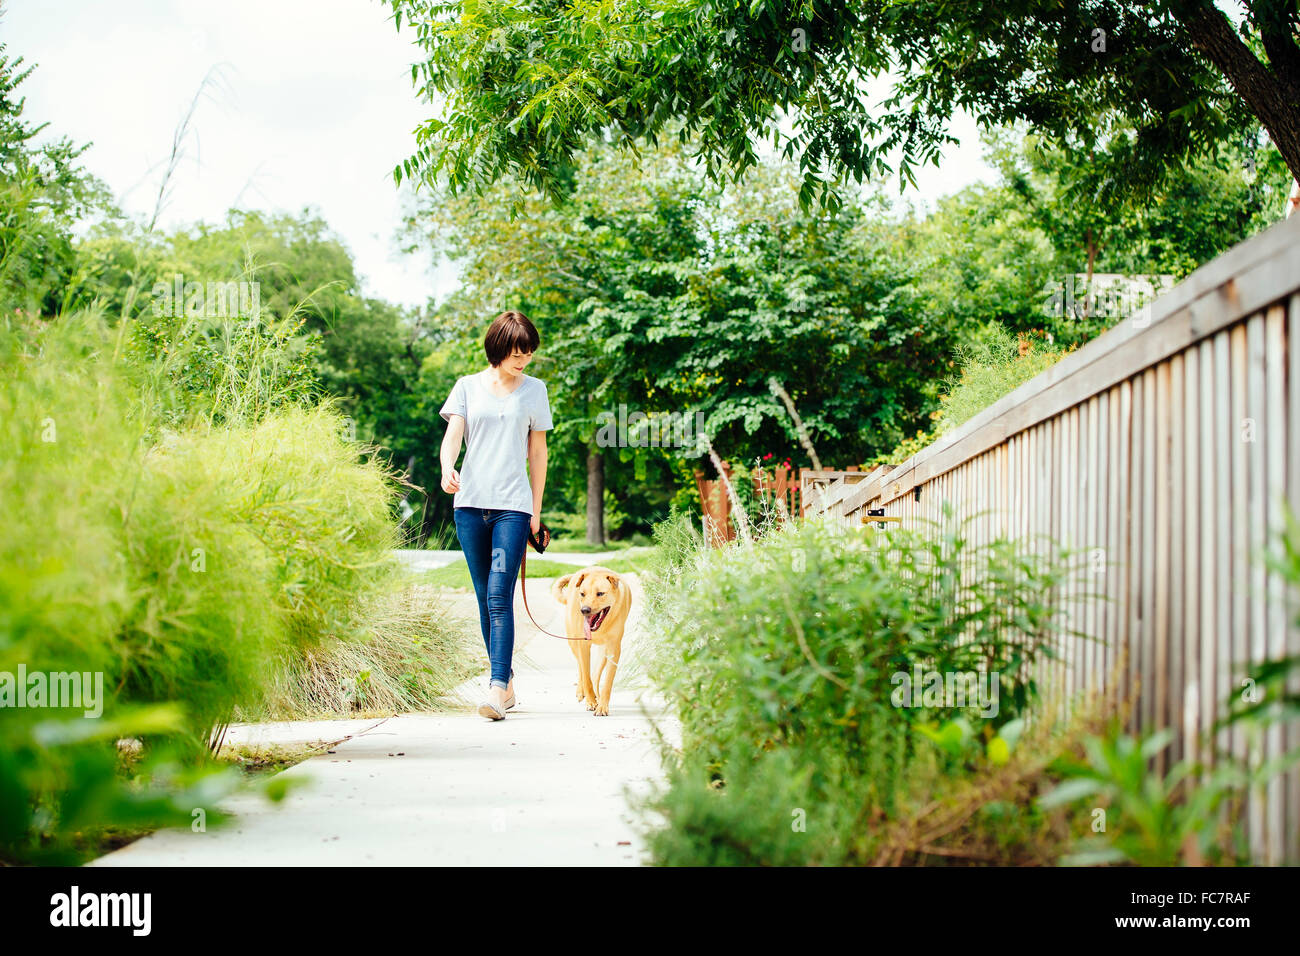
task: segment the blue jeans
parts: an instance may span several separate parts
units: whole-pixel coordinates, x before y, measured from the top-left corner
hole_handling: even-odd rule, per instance
[[[490,662],[490,686],[505,689],[513,675],[512,660],[514,641],[513,592],[531,527],[531,514],[523,511],[466,507],[458,507],[453,509],[456,532],[470,572],[479,606],[480,624]]]

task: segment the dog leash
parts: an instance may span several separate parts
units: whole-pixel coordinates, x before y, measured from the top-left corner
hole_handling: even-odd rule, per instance
[[[521,569],[520,586],[526,611],[533,624],[543,633],[556,638],[573,641],[589,641],[590,637],[585,634],[579,638],[572,638],[565,635],[556,634],[545,629],[534,618],[528,605],[526,593],[526,571],[527,549],[525,548],[521,562]]]

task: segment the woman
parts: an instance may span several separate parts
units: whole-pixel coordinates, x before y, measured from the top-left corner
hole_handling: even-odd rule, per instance
[[[529,534],[539,530],[547,461],[546,431],[553,427],[545,383],[523,372],[539,345],[539,334],[525,314],[506,310],[495,319],[485,335],[484,348],[490,366],[475,374],[459,377],[440,413],[449,423],[441,448],[442,489],[452,494],[456,532],[470,572],[478,602],[481,628],[491,666],[488,697],[479,704],[478,714],[499,721],[515,704],[512,662],[514,640],[513,595],[515,582]],[[461,473],[455,468],[463,436],[467,449]]]

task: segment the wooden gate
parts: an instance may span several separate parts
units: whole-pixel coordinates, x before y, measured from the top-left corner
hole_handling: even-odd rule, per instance
[[[731,504],[721,479],[705,479],[703,470],[696,469],[694,473],[702,505],[704,532],[709,545],[717,546],[733,540],[737,532],[731,520]],[[783,465],[774,467],[772,474],[762,470],[752,476],[754,495],[781,515],[780,521],[790,520],[802,514],[801,482],[791,480],[790,469]],[[724,460],[723,470],[729,481],[732,477],[732,465]]]

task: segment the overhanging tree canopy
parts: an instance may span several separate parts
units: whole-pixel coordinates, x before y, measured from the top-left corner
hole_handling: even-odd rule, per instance
[[[455,189],[478,189],[509,173],[556,200],[570,192],[573,155],[592,137],[614,137],[626,147],[653,140],[676,120],[684,143],[692,137],[711,177],[740,176],[757,161],[756,141],[769,138],[787,158],[799,157],[804,178],[799,199],[839,205],[832,184],[891,171],[889,156],[897,148],[899,177],[912,181],[915,164],[938,159],[954,109],[965,108],[987,125],[1027,120],[1039,133],[1075,147],[1084,146],[1110,168],[1101,200],[1145,195],[1169,169],[1263,123],[1293,174],[1300,176],[1300,18],[1295,0],[1243,0],[1244,18],[1238,29],[1210,0],[1164,0],[1143,4],[1096,0],[851,0],[835,3],[781,0],[630,0],[578,4],[556,0],[389,0],[397,23],[413,25],[426,58],[412,67],[412,80],[430,103],[446,97],[444,118],[427,120],[417,131],[418,150],[395,170],[395,178],[443,179]],[[866,80],[887,71],[894,77],[893,93],[880,104],[869,103]]]

